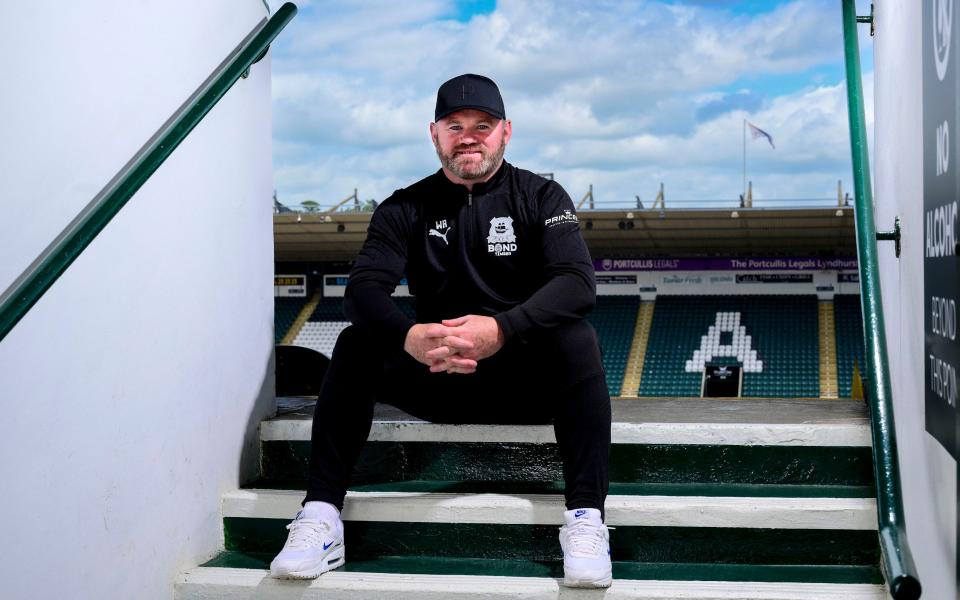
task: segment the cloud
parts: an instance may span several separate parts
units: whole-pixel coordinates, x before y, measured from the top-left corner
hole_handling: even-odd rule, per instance
[[[293,204],[307,196],[329,205],[360,187],[360,196],[381,199],[397,187],[408,185],[438,168],[427,133],[437,85],[462,71],[486,73],[499,82],[514,129],[508,160],[535,171],[554,172],[574,197],[583,194],[590,183],[604,200],[628,202],[638,193],[649,198],[662,180],[674,194],[692,198],[735,197],[742,184],[742,122],[745,117],[774,135],[778,150],[764,153],[759,145],[747,146],[748,170],[768,198],[788,194],[827,194],[850,169],[842,82],[821,79],[824,68],[842,64],[839,8],[831,0],[795,0],[757,14],[738,14],[725,3],[674,4],[659,2],[500,0],[495,11],[460,22],[453,2],[435,0],[415,3],[308,2],[273,47],[275,178],[281,200]],[[809,83],[777,91],[764,78]]]
[[[732,111],[705,122],[688,135],[659,136],[640,134],[604,139],[584,139],[544,145],[537,158],[540,162],[554,165],[559,172],[592,173],[595,179],[614,185],[619,197],[605,199],[627,201],[633,196],[625,186],[631,181],[636,192],[654,190],[661,180],[681,198],[735,198],[742,186],[744,111]],[[773,135],[777,145],[774,151],[765,141],[746,138],[747,176],[757,184],[754,188],[759,197],[804,198],[829,197],[838,179],[849,179],[850,161],[845,84],[839,83],[776,98],[764,109],[749,116],[751,120]],[[864,80],[868,124],[872,122],[872,76]],[[610,173],[630,173],[630,178],[614,177]],[[636,165],[656,165],[652,169]]]
[[[748,90],[743,90],[730,94],[722,94],[710,95],[704,99],[704,103],[697,108],[696,115],[698,122],[708,121],[726,113],[737,110],[742,110],[748,113],[753,112],[761,108],[763,101],[763,97]]]

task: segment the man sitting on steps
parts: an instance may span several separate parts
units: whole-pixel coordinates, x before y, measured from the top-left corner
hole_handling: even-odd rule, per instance
[[[602,518],[608,487],[611,410],[596,333],[583,317],[595,304],[594,272],[571,199],[560,185],[503,161],[511,129],[497,84],[485,77],[466,73],[446,82],[438,90],[434,122],[428,127],[442,166],[438,172],[394,194],[375,209],[364,245],[349,276],[343,308],[352,325],[340,334],[314,410],[308,489],[302,509],[290,525],[286,545],[270,566],[275,578],[312,578],[344,564],[342,510],[350,475],[369,433],[375,401],[391,404],[419,418],[438,423],[528,424],[553,422],[562,460],[566,506],[559,538],[564,557],[565,586],[608,587],[612,580],[608,532]],[[406,316],[389,297],[405,273],[416,301],[417,323]]]

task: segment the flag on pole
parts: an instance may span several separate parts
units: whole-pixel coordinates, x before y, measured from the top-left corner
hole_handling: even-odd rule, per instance
[[[765,137],[768,141],[773,149],[776,149],[771,135],[763,130],[755,126],[749,122],[747,122],[751,132],[752,139],[756,139],[761,137]]]

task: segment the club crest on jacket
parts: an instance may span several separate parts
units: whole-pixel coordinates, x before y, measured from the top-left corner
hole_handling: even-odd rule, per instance
[[[517,250],[516,238],[513,227],[513,218],[509,217],[495,217],[491,219],[490,224],[489,234],[487,238],[488,244],[488,252],[498,256],[509,256]]]

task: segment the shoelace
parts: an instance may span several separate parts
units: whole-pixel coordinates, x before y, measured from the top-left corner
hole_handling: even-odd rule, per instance
[[[606,549],[603,547],[606,541],[604,527],[594,525],[587,521],[583,520],[567,526],[567,534],[566,538],[568,546],[568,550],[572,553],[595,556],[601,554],[606,554]]]
[[[319,520],[299,518],[293,521],[285,527],[290,531],[290,532],[284,549],[299,550],[303,550],[314,547],[323,547],[323,537],[331,532],[330,524]]]

